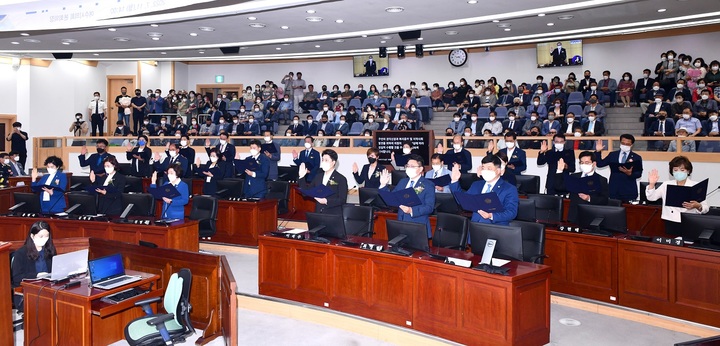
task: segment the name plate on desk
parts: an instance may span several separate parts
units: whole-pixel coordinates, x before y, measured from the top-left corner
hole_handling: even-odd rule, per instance
[[[683,240],[681,239],[670,238],[662,237],[656,236],[658,237],[653,237],[652,242],[660,244],[677,246],[681,247],[685,244]]]
[[[384,248],[384,245],[365,243],[361,243],[360,245],[360,249],[368,250],[373,251],[382,252]]]
[[[565,232],[576,233],[580,233],[581,231],[580,227],[563,226],[559,226],[558,229],[560,231]]]

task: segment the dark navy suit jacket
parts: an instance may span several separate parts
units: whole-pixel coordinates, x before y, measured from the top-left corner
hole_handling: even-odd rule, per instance
[[[254,177],[247,175],[245,178],[243,185],[243,196],[247,198],[264,198],[267,193],[267,185],[266,181],[269,173],[270,165],[270,161],[264,154],[260,153],[257,159],[258,165],[258,169],[255,170],[256,176]],[[243,171],[238,173],[244,173]]]
[[[414,187],[416,193],[421,190],[418,195],[422,205],[412,207],[412,216],[399,209],[398,212],[398,220],[403,221],[426,224],[428,238],[431,238],[432,235],[430,227],[429,216],[435,208],[435,185],[427,179],[421,176],[417,181]],[[404,189],[410,181],[408,177],[401,179],[395,188],[400,189]],[[386,185],[383,189],[389,192],[389,189]]]
[[[477,211],[474,210],[471,221],[473,222],[488,223],[502,225],[509,225],[509,221],[516,219],[519,201],[517,187],[500,178],[496,182],[491,191],[496,193],[504,207],[503,211],[492,213],[492,220],[483,218]],[[486,183],[483,179],[474,182],[467,191],[468,194],[482,194]],[[450,190],[454,192],[463,191],[458,181],[450,185]]]
[[[548,168],[546,183],[547,194],[553,195],[557,193],[564,193],[564,191],[559,191],[556,188],[557,167],[559,159],[563,158],[568,167],[562,171],[570,173],[575,172],[575,159],[574,150],[570,149],[566,149],[560,153],[553,148],[546,152],[538,155],[537,162],[539,166],[547,164]],[[570,145],[566,143],[566,147]]]
[[[636,164],[641,169],[634,169],[630,176],[624,173],[620,172],[619,168],[620,150],[611,152],[602,160],[600,152],[596,152],[596,157],[597,167],[601,167],[610,166],[611,172],[609,182],[609,197],[613,199],[618,199],[622,201],[628,201],[638,199],[638,192],[637,181],[642,175],[642,157],[633,151],[629,151],[626,162],[630,161],[637,162]]]
[[[306,179],[308,181],[313,181],[313,180],[318,172],[320,163],[320,154],[316,149],[311,149],[310,154],[307,154],[307,148],[298,154],[298,158],[293,161],[298,167],[302,163],[310,163],[312,166],[309,173],[307,174]]]

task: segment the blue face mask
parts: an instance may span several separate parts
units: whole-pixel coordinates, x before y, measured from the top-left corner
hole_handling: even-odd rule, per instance
[[[146,141],[144,140],[139,140],[138,143],[139,146],[144,146],[146,143]]]
[[[674,172],[673,173],[673,177],[678,181],[682,181],[686,180],[688,176],[687,172],[681,171],[676,171]]]

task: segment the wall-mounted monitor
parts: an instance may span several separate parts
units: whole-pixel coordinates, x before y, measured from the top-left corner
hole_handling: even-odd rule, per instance
[[[381,58],[376,54],[367,54],[369,55],[353,56],[353,77],[363,77],[386,76],[390,75],[388,66],[389,60],[387,57]]]
[[[538,43],[536,51],[537,57],[537,68],[565,66],[578,66],[583,64],[583,55],[582,40],[566,40],[564,41],[557,41],[542,43]]]

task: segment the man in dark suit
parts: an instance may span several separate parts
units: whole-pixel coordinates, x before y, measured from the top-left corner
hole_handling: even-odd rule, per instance
[[[377,65],[375,61],[373,60],[373,56],[369,56],[368,60],[364,63],[365,72],[365,76],[377,76]]]
[[[708,120],[702,122],[702,135],[712,137],[717,137],[720,133],[720,126],[718,120],[718,111],[712,111],[707,115],[709,115]]]
[[[573,147],[566,147],[566,139],[564,134],[560,133],[553,136],[552,148],[550,148],[548,141],[542,141],[540,151],[538,155],[537,162],[539,166],[547,164],[548,169],[546,181],[546,190],[548,195],[563,194],[566,192],[558,181],[557,177],[565,172],[575,172],[575,157]],[[558,163],[561,158],[564,161],[562,167]]]
[[[306,121],[304,121],[302,125],[303,129],[303,135],[308,136],[317,136],[318,130],[318,125],[314,120],[314,119],[312,115],[308,115]]]
[[[506,170],[508,170],[515,175],[519,175],[527,169],[527,163],[526,154],[524,150],[520,148],[517,142],[517,134],[511,130],[504,135],[505,144],[506,148],[499,150],[505,152],[508,158],[508,161],[506,166]]]
[[[215,101],[213,105],[216,109],[216,110],[220,112],[224,115],[226,113],[227,109],[227,103],[224,99],[223,95],[219,94],[216,101]]]
[[[525,122],[519,119],[518,119],[516,114],[513,110],[508,112],[508,117],[507,119],[503,121],[503,130],[509,129],[509,130],[514,132],[517,133],[522,133],[522,127],[524,123]]]
[[[304,144],[305,150],[298,153],[296,150],[292,150],[293,162],[299,167],[302,163],[306,163],[305,167],[307,171],[307,181],[313,181],[318,171],[320,164],[321,159],[319,152],[313,149],[313,143],[314,139],[310,136],[306,136],[304,139]]]
[[[482,176],[482,180],[474,181],[466,193],[477,195],[491,192],[495,192],[504,208],[502,211],[490,213],[483,210],[474,211],[471,220],[473,222],[487,223],[501,225],[508,225],[517,215],[519,200],[517,187],[507,182],[501,178],[502,174],[501,166],[502,162],[500,158],[494,155],[487,155],[482,160],[482,164],[478,169],[478,174]],[[454,192],[462,191],[459,181],[461,174],[457,166],[452,169],[451,178],[450,190]]]
[[[19,161],[19,157],[20,159],[19,153],[16,151],[11,151],[9,154],[11,159],[10,166],[12,174],[13,177],[26,176],[27,174],[24,170],[24,168],[20,162]]]
[[[322,174],[316,174],[309,182],[304,178],[308,172],[303,162],[299,166],[299,170],[298,183],[300,188],[310,188],[322,185],[326,186],[335,192],[326,198],[316,198],[315,212],[320,213],[342,215],[342,206],[346,203],[348,188],[346,178],[336,170],[338,155],[333,149],[327,149],[322,152],[322,159],[319,165],[322,170]]]
[[[179,154],[180,152],[176,143],[170,143],[168,147],[168,155],[161,161],[159,152],[154,153],[154,157],[151,163],[155,172],[163,173],[167,171],[168,167],[170,167],[176,164],[179,164],[183,172],[187,172],[189,165],[188,159]]]
[[[343,114],[340,118],[339,124],[335,130],[335,132],[340,131],[343,136],[347,136],[350,129],[350,125],[346,122],[346,118]]]
[[[625,203],[637,199],[638,195],[637,179],[641,178],[643,169],[641,156],[631,150],[635,140],[634,136],[630,134],[622,134],[620,137],[620,149],[609,153],[603,160],[600,153],[604,149],[602,141],[598,140],[596,144],[596,155],[597,167],[601,167],[610,166],[611,172],[609,182],[609,197],[613,199],[619,199]],[[623,164],[633,162],[633,164],[630,168],[626,168]]]
[[[667,117],[667,113],[665,111],[661,111],[656,118],[657,120],[653,122],[650,126],[648,135],[652,136],[661,137],[675,137],[675,123],[673,119]],[[669,144],[670,140],[659,140],[655,141],[648,141],[648,150],[663,151],[667,151]]]
[[[278,167],[278,163],[281,158],[281,151],[280,144],[273,141],[273,134],[271,130],[266,130],[263,132],[264,136],[264,147],[273,146],[276,152],[272,153],[266,150],[263,151],[263,155],[264,155],[269,159],[270,167],[268,175],[268,180],[274,181],[278,180],[279,176]]]
[[[244,128],[243,135],[248,136],[259,136],[260,134],[260,127],[259,123],[255,120],[253,115],[248,116],[248,121],[245,125]]]
[[[580,121],[579,121],[574,113],[571,112],[566,115],[565,120],[561,125],[561,132],[567,136],[571,136],[578,130],[582,130],[582,126]]]
[[[302,124],[300,124],[299,116],[295,115],[293,118],[293,122],[292,123],[287,129],[291,131],[293,136],[303,136],[304,134],[304,128]]]
[[[317,131],[322,130],[325,134],[330,134],[335,132],[335,127],[333,122],[330,122],[327,115],[323,115],[322,117],[321,115],[320,123],[316,125],[315,134],[317,134]]]
[[[567,65],[567,54],[566,49],[562,47],[562,43],[561,42],[557,42],[557,47],[553,49],[550,53],[552,57],[552,65],[555,66],[563,66]]]
[[[400,180],[395,186],[396,189],[401,189],[412,188],[418,196],[422,204],[411,207],[403,205],[400,206],[398,212],[398,220],[403,221],[419,223],[426,225],[428,238],[431,238],[431,232],[429,216],[435,208],[435,185],[429,180],[422,176],[424,164],[422,157],[416,154],[411,154],[407,162],[405,172],[408,176]],[[381,175],[380,180],[380,189],[390,191],[387,185],[390,181],[391,175],[386,169]]]
[[[88,159],[86,156],[88,151],[86,146],[81,147],[81,153],[79,156],[79,162],[81,167],[85,167],[89,166],[92,171],[94,172],[97,177],[105,177],[105,172],[103,164],[103,160],[109,156],[113,156],[107,152],[108,141],[103,138],[101,138],[96,141],[96,147],[97,153],[92,153]]]
[[[649,129],[653,123],[657,121],[657,117],[660,112],[665,112],[666,115],[670,115],[672,111],[671,106],[669,103],[663,101],[663,94],[657,94],[654,98],[654,102],[648,106],[646,111],[644,115],[643,114],[645,124],[644,125],[644,134],[649,135],[650,133]]]
[[[219,143],[215,147],[218,153],[219,159],[225,162],[225,171],[223,176],[226,178],[230,178],[235,177],[234,160],[236,152],[236,149],[234,145],[228,142],[228,136],[227,132],[222,132],[219,136]],[[210,155],[211,144],[210,139],[206,139],[205,144],[205,149],[207,154]]]
[[[579,86],[579,90],[577,91],[581,91],[584,95],[586,92],[590,90],[590,87],[592,83],[596,83],[596,80],[593,78],[591,78],[591,73],[589,70],[585,70],[584,73],[584,78],[580,81]]]
[[[244,160],[255,160],[257,163],[257,167],[254,171],[247,168],[244,172],[246,176],[243,185],[243,197],[248,198],[264,198],[268,190],[266,181],[269,173],[270,166],[270,162],[266,155],[261,153],[261,145],[260,141],[256,139],[252,139],[249,144],[250,150],[250,155]],[[239,152],[235,158],[235,165],[237,168],[240,164],[239,161]]]
[[[577,216],[577,206],[581,204],[604,205],[608,205],[608,182],[606,178],[596,173],[596,158],[594,153],[590,151],[582,151],[579,156],[579,163],[581,172],[573,173],[568,175],[577,178],[587,178],[594,179],[600,183],[598,187],[592,192],[587,194],[583,193],[570,193],[569,198],[568,221],[572,223],[578,223]],[[565,175],[560,179],[566,179]],[[559,164],[565,163],[560,161]]]
[[[460,173],[467,173],[472,167],[472,157],[469,151],[463,147],[463,137],[460,135],[454,135],[452,142],[452,149],[447,150],[443,158],[444,163],[449,167],[453,167],[454,163],[458,163],[460,166]]]
[[[643,77],[637,80],[635,88],[633,92],[634,98],[636,101],[639,108],[641,102],[646,102],[647,98],[648,91],[652,90],[652,86],[655,80],[650,77],[651,72],[648,68],[643,71]]]

